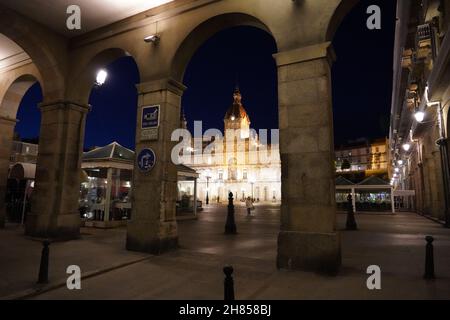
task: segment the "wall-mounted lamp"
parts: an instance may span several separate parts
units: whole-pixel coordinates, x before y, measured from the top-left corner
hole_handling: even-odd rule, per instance
[[[159,43],[160,39],[160,36],[155,34],[154,35],[150,35],[144,38],[144,41],[147,43],[151,43],[155,44],[155,45]]]
[[[411,145],[409,143],[405,143],[405,145],[404,143],[402,147],[403,149],[403,150],[407,152],[411,149]]]
[[[106,70],[102,69],[97,72],[95,84],[98,86],[102,86],[105,82],[108,76],[108,74]]]
[[[415,113],[414,116],[416,120],[416,121],[420,123],[424,121],[425,115],[425,113],[421,111],[419,111]]]

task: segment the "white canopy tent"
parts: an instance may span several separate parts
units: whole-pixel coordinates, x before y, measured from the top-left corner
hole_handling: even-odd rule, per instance
[[[394,191],[393,187],[387,182],[382,179],[375,176],[372,176],[359,183],[355,184],[346,179],[342,177],[337,178],[336,183],[336,190],[343,190],[350,191],[352,198],[352,204],[354,212],[356,212],[356,191],[363,190],[390,191],[391,199],[391,209],[392,213],[395,213]]]

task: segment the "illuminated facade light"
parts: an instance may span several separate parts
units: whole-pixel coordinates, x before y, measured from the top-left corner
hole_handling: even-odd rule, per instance
[[[96,84],[100,86],[101,86],[105,83],[108,76],[108,73],[103,69],[102,69],[98,71],[96,78]]]
[[[416,121],[420,123],[424,121],[425,115],[425,113],[421,111],[419,111],[415,113],[414,116],[416,120]]]
[[[403,149],[403,150],[407,152],[411,149],[411,145],[409,143],[405,143],[405,145],[404,143],[402,147]]]
[[[145,36],[144,41],[147,43],[151,43],[158,44],[160,40],[160,36],[156,35],[150,35],[146,37]]]

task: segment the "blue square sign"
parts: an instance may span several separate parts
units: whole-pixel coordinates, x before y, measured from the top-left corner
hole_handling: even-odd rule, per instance
[[[156,105],[154,106],[143,107],[142,112],[142,129],[146,129],[155,128],[159,127],[160,111],[160,105]]]

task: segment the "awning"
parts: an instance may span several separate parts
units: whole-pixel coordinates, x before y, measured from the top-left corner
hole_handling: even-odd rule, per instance
[[[367,178],[361,182],[357,184],[351,182],[346,179],[341,177],[336,180],[336,190],[358,190],[362,191],[363,190],[367,192],[379,192],[383,190],[391,190],[392,186],[386,181],[376,176],[372,176]]]
[[[177,168],[177,173],[178,177],[190,178],[195,179],[199,177],[199,174],[193,169],[182,164],[176,166]]]

